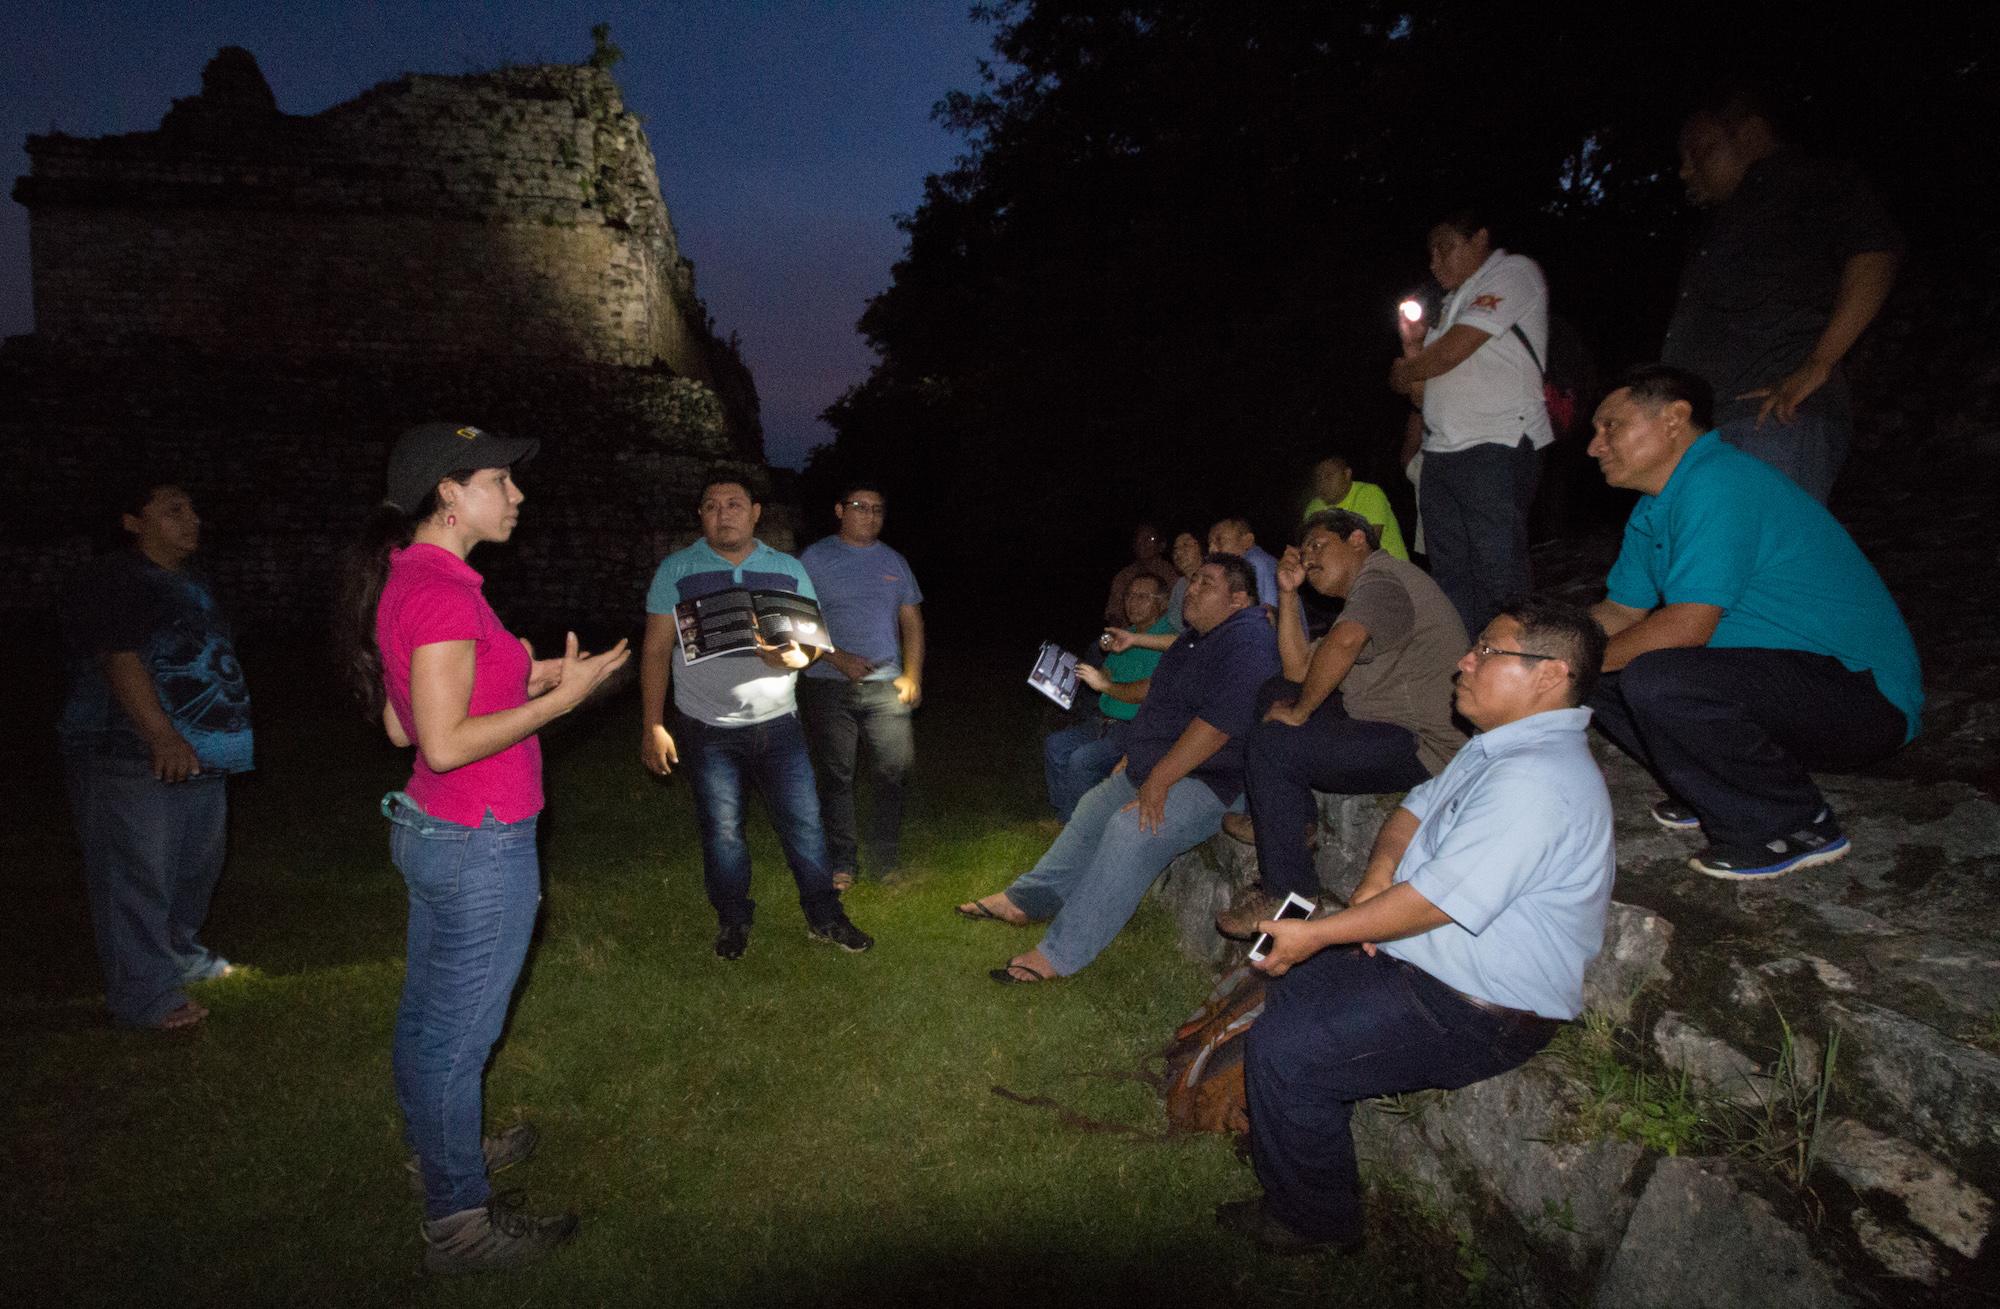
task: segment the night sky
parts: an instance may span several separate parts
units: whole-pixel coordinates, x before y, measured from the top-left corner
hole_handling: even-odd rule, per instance
[[[242,45],[256,56],[283,112],[313,114],[407,72],[462,74],[510,62],[581,62],[591,50],[590,26],[605,21],[626,58],[613,70],[630,108],[644,119],[684,254],[695,262],[698,288],[723,333],[738,332],[759,387],[769,460],[793,467],[830,434],[816,414],[866,372],[873,356],[852,328],[869,295],[885,287],[903,242],[891,216],[916,209],[925,175],[949,166],[961,143],[930,120],[930,107],[950,89],[972,89],[993,29],[969,21],[965,0],[673,0],[663,3],[366,3],[362,0],[172,3],[167,0],[36,6],[12,0],[0,25],[0,135],[8,143],[9,181],[28,172],[24,137],[56,130],[83,137],[155,129],[173,98],[198,93],[202,66],[224,45]],[[0,336],[33,330],[26,210],[7,200],[0,222]]]

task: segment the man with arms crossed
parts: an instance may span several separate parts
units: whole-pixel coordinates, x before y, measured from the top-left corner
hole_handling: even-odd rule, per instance
[[[1416,787],[1384,823],[1350,907],[1319,920],[1264,922],[1275,943],[1259,967],[1271,976],[1265,1009],[1249,1033],[1245,1067],[1253,1164],[1264,1195],[1218,1206],[1217,1221],[1276,1253],[1298,1253],[1357,1244],[1362,1234],[1361,1194],[1350,1125],[1352,1106],[1366,1098],[1429,1088],[1455,1089],[1515,1068],[1538,1051],[1582,1008],[1583,969],[1600,949],[1615,868],[1608,792],[1587,746],[1588,699],[1603,652],[1604,634],[1582,610],[1566,604],[1531,600],[1505,606],[1460,661],[1455,706],[1480,731],[1437,777]]]
[[[1917,652],[1893,598],[1845,529],[1796,482],[1710,431],[1712,396],[1707,382],[1683,369],[1651,364],[1629,372],[1596,411],[1591,453],[1611,486],[1640,491],[1602,601],[1592,610],[1612,638],[1593,707],[1598,729],[1653,773],[1667,795],[1652,815],[1669,830],[1702,830],[1710,844],[1689,862],[1694,871],[1725,879],[1761,879],[1841,858],[1850,846],[1808,770],[1859,767],[1886,755],[1916,735],[1923,698]]]
[[[886,512],[885,496],[873,482],[855,481],[835,505],[838,533],[809,545],[800,558],[818,594],[829,636],[838,647],[806,670],[797,683],[799,705],[809,739],[834,887],[845,892],[860,870],[854,778],[859,744],[865,740],[869,758],[873,809],[868,842],[869,870],[878,881],[898,868],[904,782],[915,757],[911,713],[921,701],[925,642],[919,586],[905,557],[879,539]]]
[[[754,903],[749,896],[751,865],[744,833],[744,799],[752,784],[762,793],[794,877],[811,937],[854,952],[868,949],[874,941],[849,921],[832,884],[812,772],[794,704],[794,681],[809,657],[795,644],[731,653],[689,666],[679,643],[674,609],[680,602],[736,588],[787,590],[817,599],[809,576],[796,559],[772,549],[753,536],[762,508],[749,486],[734,474],[717,473],[706,480],[698,510],[704,538],[662,560],[650,586],[641,663],[642,763],[662,777],[685,756],[701,835],[706,889],[719,923],[714,953],[723,960],[739,960],[747,948]],[[672,732],[666,726],[665,703],[671,685],[676,710]]]

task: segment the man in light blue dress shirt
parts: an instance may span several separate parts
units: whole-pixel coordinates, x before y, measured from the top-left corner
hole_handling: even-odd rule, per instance
[[[1414,788],[1384,824],[1349,908],[1320,919],[1259,923],[1275,940],[1260,968],[1271,975],[1264,1012],[1247,1036],[1246,1071],[1252,1157],[1264,1196],[1221,1205],[1216,1220],[1275,1253],[1296,1253],[1357,1244],[1362,1232],[1361,1195],[1349,1120],[1355,1101],[1426,1088],[1454,1089],[1515,1068],[1541,1049],[1582,1007],[1582,972],[1601,946],[1615,868],[1609,793],[1587,746],[1588,700],[1606,647],[1603,631],[1581,608],[1556,602],[1531,600],[1511,605],[1489,623],[1459,665],[1454,705],[1480,731],[1438,776]]]

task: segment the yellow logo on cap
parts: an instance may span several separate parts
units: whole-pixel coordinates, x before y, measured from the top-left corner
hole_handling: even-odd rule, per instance
[[[469,426],[456,429],[455,435],[461,438],[469,441],[477,438],[480,434],[479,429]]]

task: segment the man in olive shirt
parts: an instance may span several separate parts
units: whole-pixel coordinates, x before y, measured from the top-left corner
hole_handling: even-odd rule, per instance
[[[1330,510],[1309,519],[1301,546],[1287,552],[1279,571],[1279,649],[1285,672],[1264,691],[1271,705],[1249,738],[1247,788],[1264,894],[1216,918],[1219,932],[1245,940],[1290,892],[1313,898],[1320,890],[1306,837],[1316,820],[1315,791],[1363,794],[1405,791],[1440,773],[1466,739],[1452,720],[1454,673],[1469,644],[1456,609],[1428,574],[1380,549],[1375,526],[1351,511]],[[1315,648],[1307,644],[1299,592],[1302,580],[1322,595],[1346,600],[1339,618]]]

